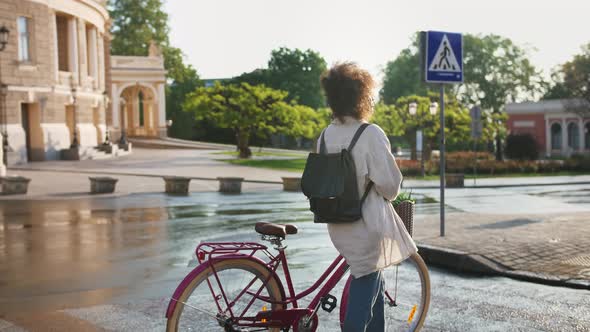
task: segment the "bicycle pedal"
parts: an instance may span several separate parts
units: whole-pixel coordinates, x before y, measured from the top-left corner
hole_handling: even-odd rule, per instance
[[[321,298],[321,306],[323,310],[329,313],[331,313],[337,305],[337,299],[333,295],[329,294]]]

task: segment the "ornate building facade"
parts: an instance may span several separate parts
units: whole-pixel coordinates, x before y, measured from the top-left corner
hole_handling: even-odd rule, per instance
[[[510,134],[530,134],[535,138],[540,152],[547,157],[556,156],[566,157],[575,154],[590,154],[590,110],[586,104],[577,100],[563,100],[558,99],[535,102],[512,103],[506,105],[506,112],[508,116],[507,124]]]
[[[77,159],[92,158],[109,135],[110,141],[116,142],[123,131],[132,136],[164,136],[166,132],[164,83],[166,73],[161,55],[152,49],[147,57],[110,57],[109,17],[105,0],[0,0],[0,26],[5,26],[10,32],[7,45],[0,55],[0,82],[3,86],[1,129],[8,137],[8,164],[36,161],[61,159],[74,152]]]

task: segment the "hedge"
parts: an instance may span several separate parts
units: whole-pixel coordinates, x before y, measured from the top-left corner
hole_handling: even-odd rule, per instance
[[[477,174],[490,175],[513,174],[538,173],[554,173],[562,171],[590,172],[590,156],[575,155],[565,160],[542,160],[534,161],[518,160],[496,161],[491,154],[484,153],[478,154],[477,169]],[[449,153],[446,162],[446,171],[449,173],[456,173],[473,174],[474,156],[472,152],[458,152],[456,153]],[[421,166],[419,161],[415,160],[405,160],[397,159],[397,164],[403,174],[407,176],[417,176],[421,175]],[[439,161],[436,159],[425,162],[425,173],[429,175],[434,175],[439,174]]]

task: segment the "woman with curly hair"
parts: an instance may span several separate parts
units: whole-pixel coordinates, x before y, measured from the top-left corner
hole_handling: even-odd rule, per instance
[[[353,278],[350,285],[348,304],[343,330],[347,332],[384,331],[384,294],[381,270],[393,264],[397,264],[418,251],[415,244],[389,202],[395,198],[399,192],[402,176],[391,152],[390,142],[381,128],[373,124],[368,126],[356,143],[355,148],[351,151],[355,165],[359,193],[364,193],[369,183],[373,183],[362,206],[362,219],[349,223],[328,223],[328,230],[331,240],[336,248],[349,264]],[[374,82],[370,74],[353,63],[338,63],[321,76],[321,84],[332,112],[333,121],[322,133],[327,153],[336,153],[347,148],[358,128],[369,120],[373,111],[372,92]],[[321,136],[317,145],[319,150]]]

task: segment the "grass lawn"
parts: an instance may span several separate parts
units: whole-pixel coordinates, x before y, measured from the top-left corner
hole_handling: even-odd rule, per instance
[[[295,153],[281,152],[252,152],[253,157],[254,156],[261,157],[292,157],[296,158],[302,156],[302,154]],[[233,156],[237,157],[239,153],[236,151],[223,151],[219,152],[216,152],[212,154],[221,155]]]
[[[247,159],[242,159],[220,160],[236,165],[265,168],[298,172],[303,172],[307,158],[296,158],[294,159],[268,159],[270,160],[260,159],[255,160]],[[487,178],[510,177],[528,177],[551,176],[589,175],[589,172],[559,171],[561,172],[549,173],[521,173],[499,174],[492,175],[486,174],[478,174],[476,178]],[[418,176],[405,176],[406,179],[421,180],[439,180],[439,175],[428,175],[423,178]],[[473,179],[475,176],[467,174],[464,178],[468,179]]]
[[[237,165],[256,167],[275,169],[282,170],[297,172],[303,172],[307,158],[299,158],[295,159],[270,159],[266,160],[262,159],[255,160],[249,159],[241,159],[221,160],[232,164]]]

